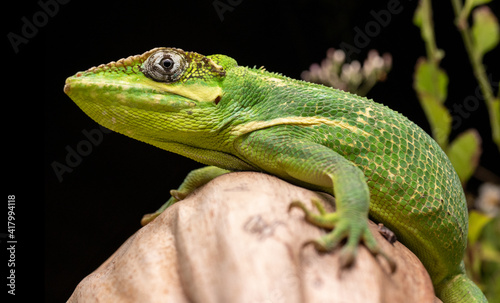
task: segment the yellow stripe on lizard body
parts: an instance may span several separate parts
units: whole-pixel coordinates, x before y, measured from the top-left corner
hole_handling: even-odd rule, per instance
[[[349,129],[350,131],[365,135],[370,135],[362,129],[349,125],[347,122],[339,120],[331,120],[327,118],[321,117],[289,117],[287,118],[280,118],[274,119],[267,121],[255,121],[249,122],[235,126],[230,132],[233,136],[239,136],[258,130],[278,125],[295,125],[302,126],[327,125],[332,127],[337,126],[341,128]]]
[[[141,55],[133,56],[93,68],[67,79],[64,90],[87,115],[104,126],[133,138],[219,168],[202,170],[196,172],[196,180],[209,180],[202,174],[209,171],[210,178],[227,170],[254,170],[267,172],[308,188],[321,190],[336,195],[337,211],[332,214],[314,214],[297,202],[291,205],[303,209],[309,222],[318,226],[332,228],[331,232],[314,241],[316,248],[329,251],[338,246],[344,237],[348,238],[340,252],[342,264],[347,265],[354,261],[357,247],[362,242],[373,253],[383,255],[368,228],[367,217],[383,223],[397,234],[398,238],[418,256],[430,274],[437,294],[445,303],[486,302],[483,294],[465,274],[462,261],[466,244],[468,224],[465,197],[458,177],[446,155],[432,138],[416,125],[400,114],[374,101],[330,88],[293,79],[261,69],[238,66],[235,60],[223,55],[205,56],[172,48],[156,48]],[[188,177],[178,191],[187,194],[195,182]],[[172,197],[151,219],[177,200]]]

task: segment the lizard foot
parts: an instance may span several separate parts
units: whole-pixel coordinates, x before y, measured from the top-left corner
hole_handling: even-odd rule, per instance
[[[179,201],[184,199],[188,194],[188,193],[182,191],[176,190],[171,190],[170,192],[171,196],[169,200],[159,208],[156,212],[147,214],[144,215],[141,220],[141,225],[144,226],[148,224],[154,220],[157,217],[166,209],[170,206]]]
[[[326,212],[321,203],[316,200],[311,200],[319,212],[319,214],[313,213],[304,206],[301,202],[295,201],[291,203],[289,209],[296,207],[304,211],[306,221],[316,226],[334,230],[318,239],[307,241],[304,245],[312,244],[316,250],[324,252],[329,252],[339,246],[344,239],[346,241],[340,252],[340,263],[342,267],[347,267],[351,266],[356,258],[358,245],[362,242],[374,256],[379,255],[385,258],[388,262],[393,273],[395,270],[396,266],[393,260],[381,250],[369,228],[367,218],[364,218],[360,215],[352,215]]]
[[[143,226],[151,222],[157,217],[166,209],[175,203],[186,198],[191,192],[207,183],[217,177],[221,175],[229,172],[229,171],[218,167],[212,166],[206,166],[192,171],[188,174],[182,183],[177,190],[170,190],[171,197],[168,201],[159,208],[155,213],[149,214],[144,215],[141,221],[141,223]]]

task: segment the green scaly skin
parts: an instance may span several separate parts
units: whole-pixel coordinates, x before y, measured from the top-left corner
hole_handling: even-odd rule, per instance
[[[238,66],[235,60],[223,55],[205,56],[172,48],[156,48],[141,55],[133,56],[87,70],[67,79],[64,90],[84,112],[101,125],[130,137],[212,166],[193,172],[177,191],[172,191],[173,198],[156,213],[144,219],[145,224],[198,186],[223,173],[236,170],[264,171],[301,186],[330,193],[336,196],[337,209],[335,213],[311,213],[299,202],[292,203],[291,207],[300,207],[305,211],[307,220],[315,225],[334,229],[330,233],[312,242],[317,249],[329,251],[339,245],[342,239],[348,238],[341,251],[341,260],[345,267],[354,261],[358,245],[363,242],[372,253],[383,255],[368,228],[368,215],[394,231],[400,240],[418,256],[430,274],[438,297],[445,302],[487,302],[480,290],[465,274],[462,260],[465,251],[468,226],[466,202],[460,182],[448,158],[432,138],[405,117],[371,100],[330,88],[288,78],[265,70]]]

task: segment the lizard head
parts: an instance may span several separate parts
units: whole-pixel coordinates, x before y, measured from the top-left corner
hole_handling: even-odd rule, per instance
[[[221,86],[227,71],[238,64],[234,59],[221,55],[204,56],[196,53],[174,48],[156,48],[144,53],[94,67],[68,78],[65,84],[64,91],[87,115],[100,124],[108,128],[143,141],[148,141],[146,136],[153,136],[158,139],[161,133],[198,129],[209,126],[210,113],[214,111],[223,94]]]

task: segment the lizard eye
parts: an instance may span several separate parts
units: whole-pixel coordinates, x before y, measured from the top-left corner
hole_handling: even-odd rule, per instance
[[[175,50],[169,49],[171,50],[162,50],[158,51],[150,56],[144,63],[141,69],[145,75],[153,80],[160,82],[165,82],[169,83],[177,81],[180,78],[187,67],[187,62],[184,57],[183,54]]]
[[[174,63],[172,59],[171,58],[167,58],[165,59],[161,62],[161,63],[165,70],[171,70],[174,65]]]

